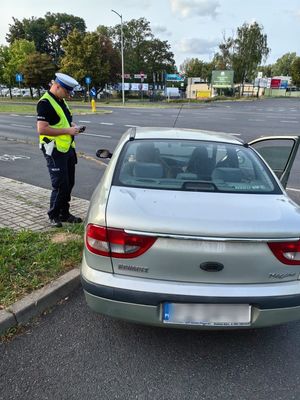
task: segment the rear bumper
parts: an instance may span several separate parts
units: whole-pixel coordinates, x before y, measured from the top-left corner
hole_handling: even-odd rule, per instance
[[[300,319],[300,281],[284,282],[274,284],[234,285],[193,284],[177,282],[172,282],[116,275],[95,270],[89,267],[83,261],[81,273],[81,278],[87,302],[94,311],[109,315],[113,317],[151,325],[165,326],[162,320],[162,306],[163,302],[186,303],[233,304],[250,304],[252,308],[251,323],[250,327],[257,327],[270,326]],[[199,325],[187,327],[201,329]],[[172,325],[172,327],[184,327],[181,325]]]

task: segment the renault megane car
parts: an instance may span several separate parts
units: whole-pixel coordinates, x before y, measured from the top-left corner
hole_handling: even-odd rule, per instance
[[[81,271],[82,282],[87,303],[95,311],[121,319],[160,326],[205,329],[227,329],[269,326],[300,319],[300,207],[290,199],[284,189],[299,146],[299,136],[281,136],[260,138],[248,144],[231,135],[200,130],[157,128],[131,128],[122,137],[113,154],[103,149],[96,153],[101,158],[111,158],[101,181],[93,193],[85,225],[85,245]]]

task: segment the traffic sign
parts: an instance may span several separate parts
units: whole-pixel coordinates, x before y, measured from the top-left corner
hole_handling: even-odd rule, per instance
[[[141,78],[147,79],[147,74],[134,74],[134,79],[143,79]]]
[[[95,97],[97,93],[96,94],[96,89],[93,87],[90,91],[90,95],[91,97]]]
[[[18,72],[15,76],[16,82],[22,82],[23,80],[23,75],[19,73]]]
[[[85,78],[85,82],[88,86],[91,82],[91,77],[87,76]]]

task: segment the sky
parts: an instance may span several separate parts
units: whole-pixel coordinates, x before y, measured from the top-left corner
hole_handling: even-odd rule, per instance
[[[166,40],[171,46],[177,68],[188,58],[198,58],[205,61],[210,61],[223,37],[234,36],[238,28],[245,23],[251,23],[255,21],[263,26],[263,32],[267,35],[268,47],[272,49],[265,64],[271,64],[287,52],[296,52],[300,57],[300,0],[290,0],[286,1],[278,0],[90,0],[86,1],[78,0],[67,1],[57,0],[46,1],[36,0],[4,0],[1,7],[0,20],[0,44],[7,44],[5,38],[9,30],[9,24],[13,23],[12,17],[19,19],[34,17],[44,17],[46,12],[71,14],[83,18],[89,31],[93,31],[100,25],[113,26],[120,23],[120,18],[110,10],[113,9],[123,16],[123,22],[144,17],[149,21],[151,29],[154,35],[161,40]]]

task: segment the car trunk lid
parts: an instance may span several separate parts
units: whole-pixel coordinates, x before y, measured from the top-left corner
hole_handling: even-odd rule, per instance
[[[112,258],[114,272],[127,275],[150,277],[148,278],[192,282],[223,283],[258,283],[298,279],[299,270],[298,266],[288,267],[277,260],[267,245],[267,241],[278,240],[299,236],[300,217],[295,221],[295,205],[286,195],[264,195],[168,191],[112,186],[107,207],[107,226],[150,235],[158,238],[152,247],[139,257],[130,259]]]

